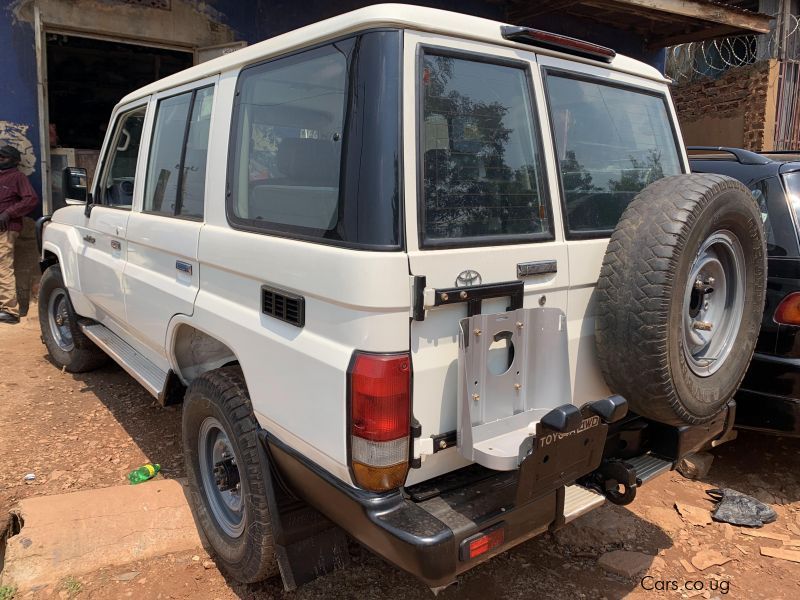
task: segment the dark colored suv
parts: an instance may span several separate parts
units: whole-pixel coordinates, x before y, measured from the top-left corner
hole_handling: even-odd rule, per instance
[[[736,420],[737,427],[800,436],[800,245],[798,241],[798,226],[800,211],[800,152],[756,153],[736,148],[718,147],[688,147],[692,172],[725,174],[739,180],[749,187],[761,206],[768,243],[768,283],[764,315],[753,361],[736,397],[738,406]]]

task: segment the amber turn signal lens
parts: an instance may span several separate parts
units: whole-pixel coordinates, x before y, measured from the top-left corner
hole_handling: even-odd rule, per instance
[[[380,492],[388,491],[400,487],[404,482],[406,478],[409,466],[407,462],[387,467],[373,467],[355,461],[352,463],[353,473],[356,484],[369,491]]]
[[[785,297],[778,306],[775,312],[774,317],[775,322],[781,324],[796,325],[800,325],[800,292],[794,292]]]

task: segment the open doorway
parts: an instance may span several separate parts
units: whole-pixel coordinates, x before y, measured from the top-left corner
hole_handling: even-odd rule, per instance
[[[194,57],[192,50],[182,51],[54,33],[46,33],[48,98],[52,210],[64,205],[61,189],[61,172],[65,166],[77,166],[86,168],[91,180],[113,106],[129,92],[193,65]]]

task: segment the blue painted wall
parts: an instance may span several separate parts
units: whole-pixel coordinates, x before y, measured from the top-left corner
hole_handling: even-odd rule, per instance
[[[23,135],[31,142],[35,159],[34,172],[30,177],[34,187],[41,198],[40,152],[36,79],[35,37],[32,24],[16,21],[10,7],[3,1],[3,7],[0,11],[0,84],[0,137],[4,140],[13,139],[21,133],[20,128],[27,128]],[[21,146],[14,140],[14,145]]]

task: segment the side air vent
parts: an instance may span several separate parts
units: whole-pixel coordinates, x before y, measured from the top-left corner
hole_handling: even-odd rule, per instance
[[[291,293],[266,286],[262,286],[262,312],[265,314],[299,327],[303,327],[305,318],[305,302],[303,297]]]

